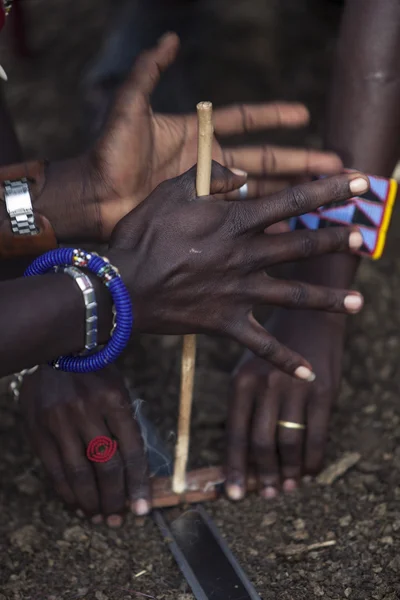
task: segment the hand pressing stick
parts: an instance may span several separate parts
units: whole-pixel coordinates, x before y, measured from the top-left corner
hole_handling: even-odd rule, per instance
[[[196,335],[185,335],[183,343],[181,373],[180,403],[177,440],[175,452],[175,459],[172,489],[175,494],[183,494],[186,489],[186,474],[189,450],[191,415],[195,371],[196,349]],[[201,102],[197,105],[198,125],[198,152],[196,186],[197,196],[209,195],[210,189],[212,158],[213,127],[212,120],[212,102]]]

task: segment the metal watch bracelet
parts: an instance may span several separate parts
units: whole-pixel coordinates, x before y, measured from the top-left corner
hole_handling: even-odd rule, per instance
[[[4,198],[6,205],[7,211],[10,217],[12,230],[13,234],[18,235],[36,235],[38,231],[35,221],[28,181],[26,178],[13,181],[4,181]]]

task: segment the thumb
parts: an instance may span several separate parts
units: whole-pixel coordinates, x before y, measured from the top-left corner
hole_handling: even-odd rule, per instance
[[[118,95],[116,105],[118,114],[126,114],[132,108],[132,103],[138,104],[142,107],[148,106],[150,96],[155,89],[161,75],[175,60],[179,47],[179,37],[174,33],[166,33],[159,40],[157,46],[140,54],[128,79],[122,87]]]
[[[214,161],[213,160],[212,167],[211,178],[210,193],[211,195],[216,194],[227,194],[238,189],[246,183],[247,179],[247,173],[237,169],[229,169]]]
[[[212,160],[212,166],[210,188],[210,195],[218,194],[218,199],[224,198],[224,195],[241,187],[247,181],[247,174],[243,171],[235,169],[231,170]],[[194,199],[196,196],[196,183],[197,164],[184,173],[169,181],[174,182],[175,188],[175,192],[174,196],[175,200],[181,200]],[[169,182],[164,182],[162,185]]]

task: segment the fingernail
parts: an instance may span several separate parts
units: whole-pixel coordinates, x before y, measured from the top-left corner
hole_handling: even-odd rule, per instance
[[[101,524],[103,521],[103,516],[101,515],[96,515],[91,518],[91,522],[95,525]]]
[[[226,485],[226,492],[229,498],[234,501],[238,501],[244,498],[244,492],[243,488],[236,484]]]
[[[285,480],[282,487],[283,487],[284,492],[292,492],[297,489],[297,484],[296,480],[292,479],[289,479]]]
[[[106,520],[107,526],[111,528],[118,528],[122,525],[123,519],[120,515],[110,515]]]
[[[246,176],[246,178],[248,174],[247,172],[240,169],[234,168],[229,169],[235,174],[239,176]]]
[[[363,238],[360,232],[356,231],[350,234],[349,239],[349,247],[352,249],[358,249],[362,246],[363,242]]]
[[[363,304],[363,300],[361,296],[353,294],[354,295],[349,295],[345,297],[344,301],[344,305],[347,310],[351,312],[358,312],[361,308]]]
[[[269,486],[262,489],[261,492],[262,497],[268,500],[271,499],[276,498],[278,494],[278,492],[276,488]]]
[[[84,513],[81,509],[77,509],[76,512],[76,516],[80,518],[84,518]]]
[[[309,382],[313,382],[316,378],[316,375],[308,368],[304,366],[300,366],[295,370],[294,375],[298,378],[305,381]]]
[[[369,187],[369,184],[367,180],[360,177],[358,177],[352,180],[351,180],[349,185],[351,192],[356,194],[363,193],[367,191]]]
[[[131,504],[131,510],[134,514],[138,516],[142,516],[147,515],[150,511],[150,505],[148,501],[144,499],[139,499]]]

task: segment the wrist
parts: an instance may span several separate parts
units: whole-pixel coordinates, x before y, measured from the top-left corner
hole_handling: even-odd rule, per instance
[[[102,240],[108,240],[111,236],[113,230],[120,220],[140,204],[145,199],[146,194],[134,190],[135,186],[129,178],[123,177],[119,171],[111,168],[104,159],[96,146],[88,152],[87,157],[92,182],[98,199],[102,230]]]
[[[88,155],[85,154],[72,159],[51,162],[46,165],[40,190],[33,199],[33,206],[35,210],[49,220],[53,227],[58,241],[67,242],[74,240],[81,240],[99,242],[104,241],[100,210],[101,200],[101,187],[97,184],[97,180]]]

